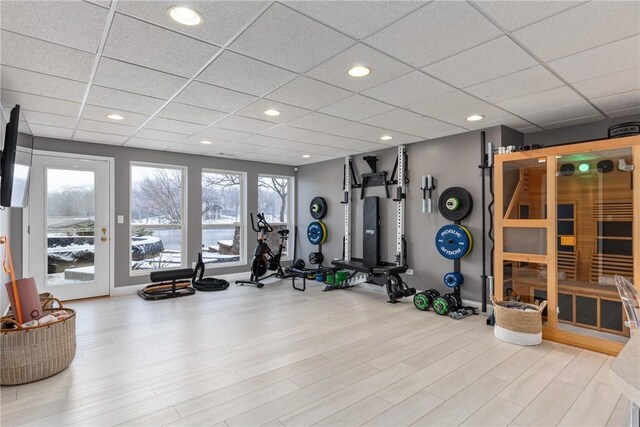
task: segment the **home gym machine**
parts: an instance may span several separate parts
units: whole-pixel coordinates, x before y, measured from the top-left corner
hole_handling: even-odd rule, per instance
[[[351,156],[345,157],[343,184],[344,223],[345,227],[343,251],[343,259],[331,261],[335,267],[352,271],[347,281],[338,285],[327,285],[325,291],[352,287],[356,284],[367,282],[386,287],[389,303],[396,303],[398,299],[415,294],[415,288],[409,288],[399,275],[406,272],[408,268],[406,256],[405,217],[406,187],[409,181],[408,176],[406,146],[399,145],[397,158],[389,180],[386,171],[377,171],[377,156],[365,156],[364,159],[372,171],[361,175],[362,183],[358,180]],[[364,197],[367,187],[384,186],[386,197],[390,197],[389,186],[396,185],[396,192],[394,200],[397,204],[396,217],[396,253],[394,262],[382,262],[380,256],[380,223],[378,197]],[[364,200],[363,213],[363,258],[351,257],[351,215],[352,189],[360,189],[360,199]]]
[[[277,231],[280,236],[278,250],[275,254],[268,245],[268,235],[275,230],[266,220],[263,213],[256,213],[257,223],[254,219],[253,213],[250,214],[252,228],[258,235],[257,244],[251,264],[251,274],[249,280],[237,280],[235,284],[244,285],[252,285],[261,288],[265,285],[260,281],[270,277],[285,278],[292,278],[292,274],[286,274],[281,265],[282,250],[286,247],[286,242],[288,238],[289,230],[285,229]],[[295,286],[295,279],[292,287],[297,290],[305,290]],[[273,273],[266,275],[267,271],[273,271]]]

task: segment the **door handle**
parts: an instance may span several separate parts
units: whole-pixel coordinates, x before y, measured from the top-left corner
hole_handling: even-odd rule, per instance
[[[101,230],[103,235],[100,240],[103,242],[107,241],[108,239],[108,237],[106,235],[107,228],[106,227],[102,227]]]

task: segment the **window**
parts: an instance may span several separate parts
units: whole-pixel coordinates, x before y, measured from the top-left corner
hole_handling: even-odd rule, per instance
[[[179,267],[183,266],[185,257],[183,253],[185,246],[184,225],[185,210],[184,193],[184,183],[185,169],[181,168],[137,163],[131,163],[131,222],[131,270],[154,270]]]
[[[259,175],[258,184],[258,211],[264,213],[266,220],[273,226],[274,231],[269,238],[269,246],[273,248],[277,248],[279,237],[276,232],[282,229],[292,229],[292,215],[291,211],[293,196],[293,177],[263,175]],[[284,248],[283,254],[288,254],[288,249]]]
[[[218,264],[230,265],[234,263],[240,264],[242,260],[244,235],[243,225],[244,211],[244,174],[235,172],[203,170],[202,175],[202,246],[203,260],[207,266],[214,266]]]

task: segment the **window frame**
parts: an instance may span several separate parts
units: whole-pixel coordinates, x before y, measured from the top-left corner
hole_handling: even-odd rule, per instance
[[[131,216],[132,215],[133,177],[132,171],[134,167],[141,167],[178,170],[181,172],[181,221],[180,226],[181,246],[180,250],[181,256],[180,268],[184,268],[188,266],[187,252],[188,246],[187,240],[188,236],[186,221],[188,214],[187,192],[188,186],[188,167],[184,166],[150,162],[130,161],[129,166],[129,246],[128,250],[129,266],[129,277],[143,276],[155,271],[162,271],[169,270],[164,268],[136,270],[132,268],[133,261],[132,256],[132,231],[134,227]],[[157,227],[153,224],[150,228]]]
[[[259,211],[260,207],[259,201],[260,193],[259,181],[261,177],[274,178],[284,178],[288,179],[289,191],[288,190],[287,200],[288,206],[286,210],[287,216],[287,221],[283,224],[287,224],[290,231],[287,247],[287,253],[282,256],[281,260],[286,261],[293,260],[293,254],[296,248],[295,249],[296,242],[292,232],[296,227],[294,207],[295,205],[296,181],[296,177],[292,175],[285,175],[266,173],[258,173],[256,184],[257,186],[256,190],[257,190],[256,206]],[[275,251],[278,248],[270,248]]]
[[[245,266],[247,262],[247,191],[246,187],[247,183],[247,172],[208,168],[202,168],[200,175],[200,185],[201,189],[200,202],[200,206],[202,203],[202,176],[206,173],[231,174],[240,176],[240,210],[239,214],[240,236],[239,260],[234,262],[227,262],[212,264],[206,264],[204,269],[215,269],[227,267]],[[200,248],[202,248],[203,242],[203,233],[205,229],[226,228],[230,226],[235,226],[236,223],[224,224],[209,224],[205,225],[202,221],[202,215],[200,215]]]

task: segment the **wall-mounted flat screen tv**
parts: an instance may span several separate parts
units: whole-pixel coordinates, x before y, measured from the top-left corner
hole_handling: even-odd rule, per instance
[[[0,205],[4,207],[25,207],[28,202],[29,181],[30,177],[32,157],[32,146],[17,146],[20,111],[20,106],[16,105],[11,111],[9,121],[6,126],[3,145],[0,157]],[[33,138],[31,138],[31,144],[33,144]]]

